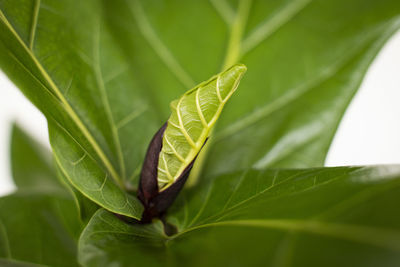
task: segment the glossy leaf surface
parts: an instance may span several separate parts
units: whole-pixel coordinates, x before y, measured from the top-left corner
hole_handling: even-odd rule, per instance
[[[0,12],[1,51],[0,60],[2,68],[19,87],[28,98],[45,114],[49,122],[51,142],[57,163],[69,181],[83,194],[105,208],[132,217],[139,218],[142,209],[139,202],[123,191],[137,172],[141,162],[147,139],[151,134],[154,126],[148,108],[149,104],[140,88],[131,78],[131,70],[127,68],[127,63],[116,48],[102,19],[101,5],[100,1],[22,1],[17,5],[12,1],[0,1]],[[135,129],[127,126],[133,121],[142,125],[141,131],[134,134]]]
[[[84,231],[80,239],[79,261],[85,266],[107,266],[113,262],[120,266],[187,266],[188,262],[193,266],[272,266],[276,265],[293,266],[396,266],[400,258],[400,217],[397,211],[400,193],[400,170],[398,166],[364,168],[326,168],[295,170],[279,170],[257,171],[253,170],[215,177],[212,182],[186,192],[169,216],[169,222],[178,226],[178,233],[169,237],[163,234],[160,223],[156,222],[151,225],[128,225],[118,219],[113,215],[103,210],[97,212]]]

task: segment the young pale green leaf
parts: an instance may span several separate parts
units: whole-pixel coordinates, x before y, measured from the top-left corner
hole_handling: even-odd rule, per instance
[[[164,190],[178,179],[183,171],[196,157],[208,138],[212,129],[219,117],[225,104],[236,90],[243,75],[247,69],[243,64],[238,64],[204,82],[187,92],[178,99],[171,102],[171,109],[172,113],[168,121],[168,123],[163,135],[162,148],[159,156],[158,177],[157,175],[159,190]]]
[[[350,267],[357,266],[397,266],[400,259],[400,215],[398,211],[398,204],[400,200],[400,166],[323,168],[290,170],[251,170],[223,175],[209,179],[200,186],[183,192],[169,212],[166,220],[177,226],[177,233],[171,236],[166,236],[160,233],[159,222],[147,225],[130,225],[123,222],[105,210],[99,210],[88,224],[80,238],[79,245],[79,262],[84,266],[108,266],[115,262],[119,266],[187,266],[189,261],[191,266],[342,266]]]

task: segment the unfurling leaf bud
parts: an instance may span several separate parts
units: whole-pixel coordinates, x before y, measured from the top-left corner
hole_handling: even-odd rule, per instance
[[[171,115],[168,120],[158,131],[153,138],[148,148],[145,160],[141,172],[138,196],[145,208],[142,218],[142,222],[150,222],[152,218],[161,216],[173,202],[185,183],[193,166],[195,160],[208,138],[211,130],[219,117],[225,104],[236,89],[242,76],[247,69],[243,64],[238,64],[200,84],[187,92],[178,99],[171,102]]]

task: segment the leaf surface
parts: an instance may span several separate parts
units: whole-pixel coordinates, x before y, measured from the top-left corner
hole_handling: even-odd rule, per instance
[[[131,187],[131,182],[137,175],[148,139],[155,128],[148,102],[139,86],[131,77],[131,70],[127,68],[127,64],[111,40],[110,35],[103,22],[101,4],[97,1],[67,1],[63,2],[53,1],[22,1],[17,5],[12,1],[0,1],[0,12],[1,51],[0,60],[3,69],[29,99],[46,115],[49,123],[50,139],[57,163],[71,184],[84,195],[109,210],[139,219],[142,209],[140,204],[136,199],[129,196],[124,190]],[[136,128],[126,127],[134,121],[142,126],[141,131],[134,134]]]
[[[20,191],[12,195],[0,198],[0,264],[3,266],[31,266],[35,264],[53,266],[78,266],[76,261],[77,245],[77,241],[82,226],[77,218],[77,211],[73,201],[68,194],[64,195],[60,194],[29,193],[25,191]]]
[[[167,122],[167,126],[162,137],[162,148],[159,156],[158,165],[158,187],[163,190],[175,182],[187,167],[197,156],[207,140],[222,111],[225,104],[236,90],[243,75],[246,70],[244,65],[237,64],[223,72],[198,85],[184,94],[178,99],[171,102],[171,115]]]
[[[400,186],[400,170],[398,166],[322,168],[297,170],[271,170],[261,171],[253,170],[215,177],[212,181],[199,187],[186,191],[170,213],[168,220],[178,227],[178,233],[168,237],[164,235],[159,222],[148,225],[130,225],[123,222],[107,211],[99,210],[92,219],[80,237],[79,262],[85,266],[104,266],[118,262],[117,266],[186,266],[189,261],[192,266],[219,266],[223,265],[254,266],[272,266],[276,265],[293,266],[396,266],[399,260],[400,242],[400,217],[397,211]]]
[[[18,125],[14,124],[12,129],[11,144],[11,161],[13,178],[18,190],[25,190],[29,192],[34,192],[59,194],[65,194],[69,190],[75,199],[80,216],[83,221],[87,222],[98,208],[98,206],[84,196],[70,184],[67,178],[63,175],[61,171],[56,171],[56,167],[50,151],[46,147],[39,143],[27,134]]]

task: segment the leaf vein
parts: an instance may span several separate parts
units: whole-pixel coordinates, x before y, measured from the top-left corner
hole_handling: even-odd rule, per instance
[[[34,4],[32,19],[31,27],[30,31],[29,42],[29,49],[33,51],[33,47],[35,39],[36,32],[38,19],[40,7],[41,0],[36,0]]]
[[[123,180],[125,180],[125,164],[120,141],[119,136],[118,129],[115,124],[107,94],[105,86],[103,79],[100,58],[100,44],[101,26],[100,21],[97,21],[96,26],[97,26],[94,31],[93,46],[93,55],[94,71],[97,83],[99,88],[101,100],[105,108],[105,110],[110,126],[114,143],[115,148],[117,152],[118,161],[119,161],[121,175]],[[120,181],[118,181],[119,185],[124,189],[124,184]]]
[[[246,54],[282,27],[289,22],[300,12],[309,4],[313,1],[311,0],[301,0],[297,1],[291,1],[284,7],[280,10],[271,18],[267,20],[257,28],[243,41],[242,45],[242,49],[241,56]]]
[[[181,162],[186,164],[186,162],[184,158],[177,152],[175,148],[170,142],[167,136],[168,135],[164,135],[164,138],[167,143],[172,150],[174,155],[178,158]]]
[[[138,25],[138,27],[141,33],[162,61],[175,76],[185,87],[190,88],[196,85],[194,81],[189,75],[181,66],[170,51],[157,35],[154,29],[148,20],[144,10],[140,3],[136,0],[132,2],[131,11]]]
[[[231,7],[229,3],[225,0],[210,0],[211,3],[217,12],[228,26],[229,26],[233,23],[235,15],[235,13],[233,9]]]
[[[197,147],[196,145],[184,127],[183,122],[181,115],[180,109],[180,105],[183,99],[183,98],[184,97],[180,98],[179,102],[178,102],[176,110],[179,123],[179,125],[180,125],[178,129],[180,130],[188,142],[192,147],[193,149],[197,149]]]
[[[196,108],[198,113],[203,126],[203,127],[207,128],[208,127],[208,123],[207,123],[200,106],[199,95],[199,94],[201,87],[199,87],[196,91],[196,97],[195,95],[196,103]]]

